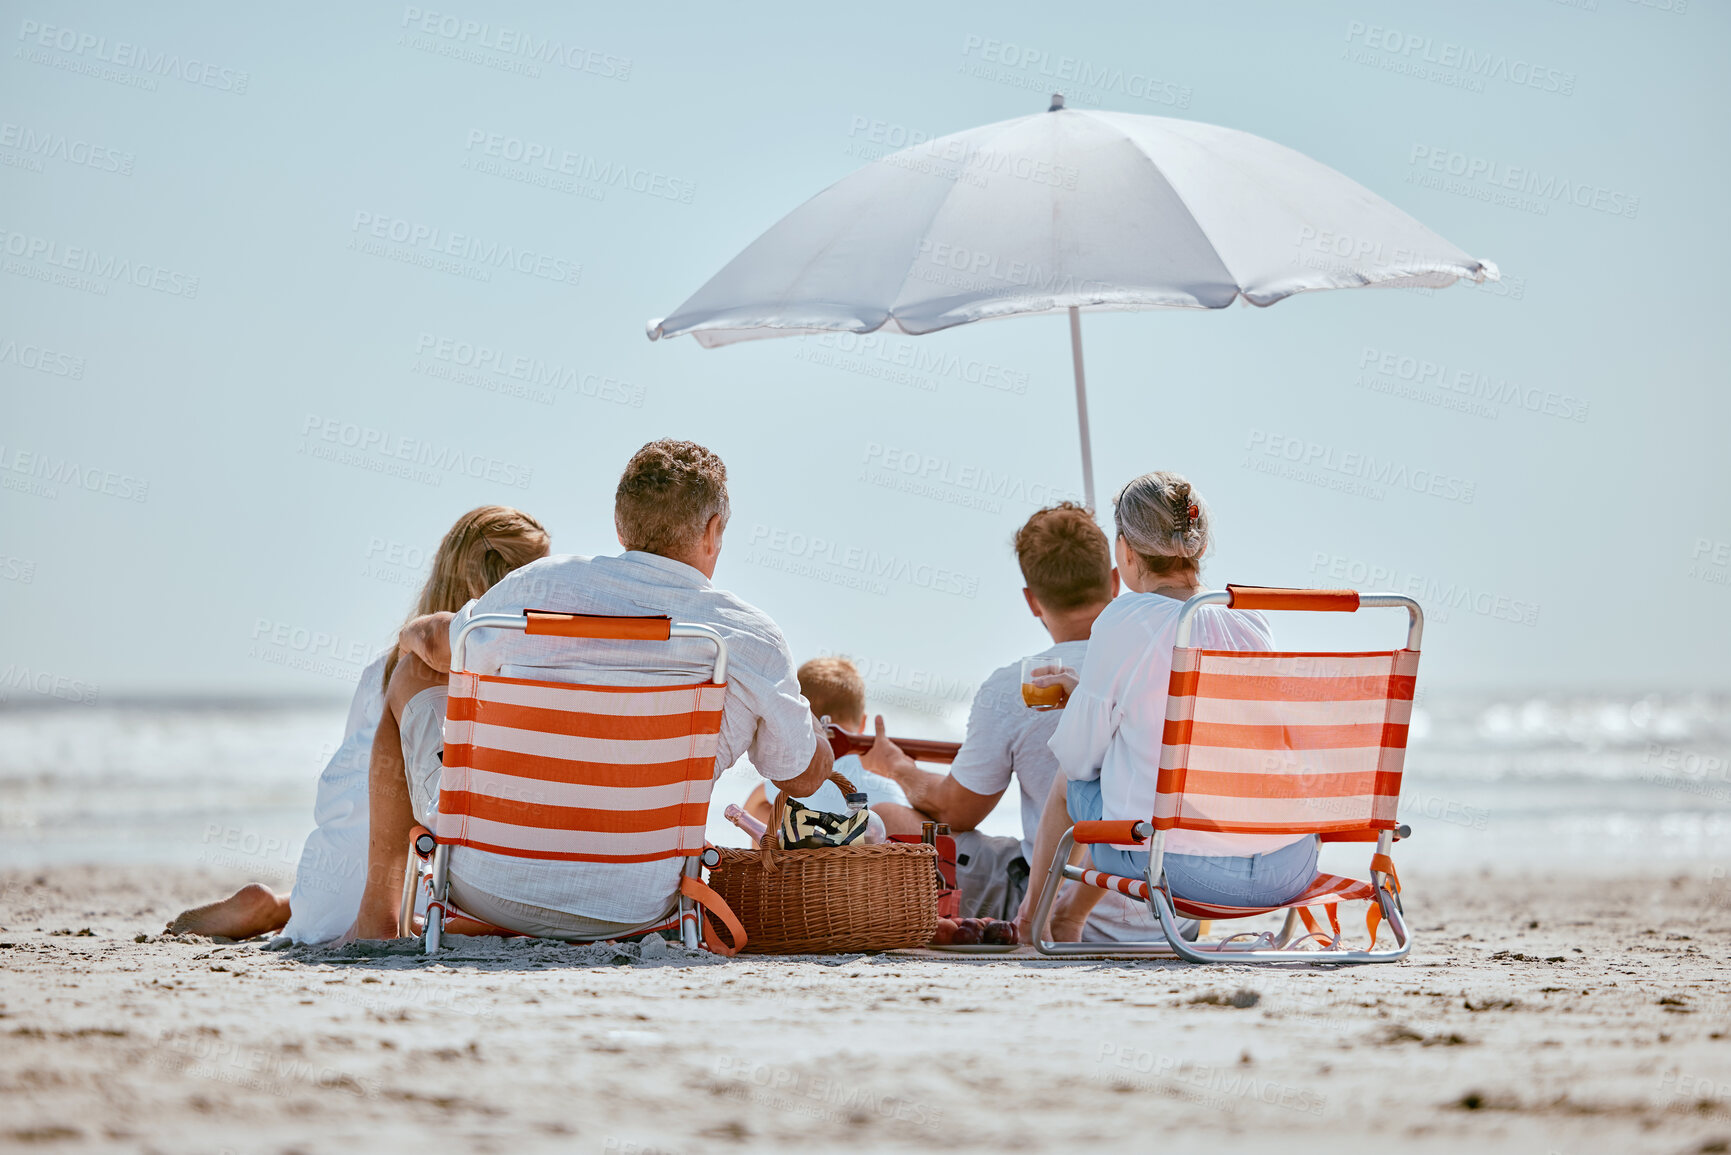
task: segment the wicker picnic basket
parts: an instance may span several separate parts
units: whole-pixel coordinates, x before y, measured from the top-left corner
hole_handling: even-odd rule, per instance
[[[756,849],[719,848],[720,862],[710,870],[709,883],[739,917],[749,937],[743,953],[779,954],[832,953],[922,947],[930,942],[937,924],[937,860],[935,846],[892,842],[811,849],[781,850],[779,832],[788,797],[784,792],[777,799],[772,821]],[[832,771],[830,777],[846,794],[855,790],[845,777]]]

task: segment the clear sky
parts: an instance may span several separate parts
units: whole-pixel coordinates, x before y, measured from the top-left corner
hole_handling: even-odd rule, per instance
[[[1345,172],[1505,274],[1501,287],[1310,294],[1270,308],[1087,316],[1084,326],[1100,490],[1154,467],[1183,470],[1212,504],[1219,536],[1211,583],[1395,586],[1432,605],[1424,676],[1435,688],[1731,689],[1731,416],[1724,317],[1731,11],[1704,0],[1498,0],[1494,3],[882,4],[849,13],[829,6],[470,3],[463,5],[0,4],[0,692],[19,702],[87,694],[345,695],[364,654],[390,638],[412,599],[425,555],[458,512],[486,501],[518,504],[546,522],[562,552],[612,552],[611,489],[628,454],[657,435],[702,440],[728,461],[735,513],[716,580],[772,613],[800,657],[839,651],[866,658],[877,698],[951,699],[1043,638],[1023,607],[1008,536],[1047,495],[1079,492],[1067,326],[1061,317],[1019,319],[867,344],[783,340],[705,352],[687,338],[651,345],[643,334],[779,216],[911,134],[937,135],[1042,110],[1055,89],[1077,105],[1205,120],[1271,137]],[[1358,495],[1256,468],[1279,438],[1337,453],[1376,453],[1471,484],[1471,502],[1397,490]],[[1399,637],[1391,622],[1335,623],[1354,644]],[[897,559],[881,583],[847,567],[850,550]],[[531,149],[560,158],[565,176],[512,159]],[[1327,640],[1314,626],[1280,623],[1294,644]],[[996,495],[971,482],[984,470],[1013,481]],[[527,272],[485,260],[507,246]],[[912,462],[926,489],[895,482]]]

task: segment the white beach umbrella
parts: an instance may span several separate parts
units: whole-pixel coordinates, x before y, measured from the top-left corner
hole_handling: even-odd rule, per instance
[[[1056,95],[1049,111],[932,140],[879,159],[814,196],[755,240],[668,317],[648,323],[651,340],[689,333],[706,348],[751,339],[832,332],[926,334],[982,319],[1069,311],[1086,498],[1095,506],[1079,315],[1083,309],[1223,308],[1240,298],[1262,307],[1307,290],[1367,287],[1445,287],[1460,278],[1496,279],[1495,266],[1468,256],[1400,210],[1331,168],[1279,144],[1239,131],[1193,121],[1068,107]]]

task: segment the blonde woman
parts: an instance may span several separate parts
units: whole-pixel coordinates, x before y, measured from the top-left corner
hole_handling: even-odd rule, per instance
[[[1113,601],[1094,622],[1088,649],[1057,728],[1048,744],[1065,774],[1056,779],[1038,831],[1030,890],[1022,910],[1023,930],[1038,903],[1047,868],[1062,832],[1073,820],[1147,820],[1153,813],[1177,620],[1185,600],[1204,589],[1199,570],[1210,545],[1210,514],[1188,481],[1175,473],[1151,472],[1128,483],[1115,500],[1116,562],[1127,592]],[[1174,830],[1167,833],[1164,870],[1173,894],[1195,901],[1242,906],[1277,906],[1302,892],[1314,875],[1319,846],[1314,835],[1250,835]],[[1267,621],[1257,612],[1206,605],[1193,618],[1192,645],[1214,650],[1269,650],[1275,647]],[[1052,928],[1055,939],[1077,938],[1084,918],[1104,892],[1090,886],[1067,887],[1054,908]],[[1147,868],[1148,854],[1095,845],[1091,855],[1096,870],[1140,878]],[[1078,846],[1073,863],[1087,850]]]
[[[183,912],[168,924],[168,930],[243,939],[279,930],[296,943],[323,943],[345,937],[355,922],[364,889],[369,840],[368,819],[369,758],[385,705],[385,689],[403,651],[396,645],[365,668],[351,704],[343,741],[320,776],[314,810],[315,828],[303,847],[292,892],[281,896],[262,884],[249,884],[225,900]],[[484,506],[464,514],[448,531],[433,558],[430,573],[408,620],[457,610],[492,587],[509,572],[549,554],[549,535],[531,516],[506,506]]]

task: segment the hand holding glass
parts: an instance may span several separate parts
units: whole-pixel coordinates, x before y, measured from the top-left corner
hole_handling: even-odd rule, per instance
[[[1062,709],[1076,683],[1076,673],[1051,657],[1026,657],[1021,662],[1021,693],[1025,705],[1036,710]]]

